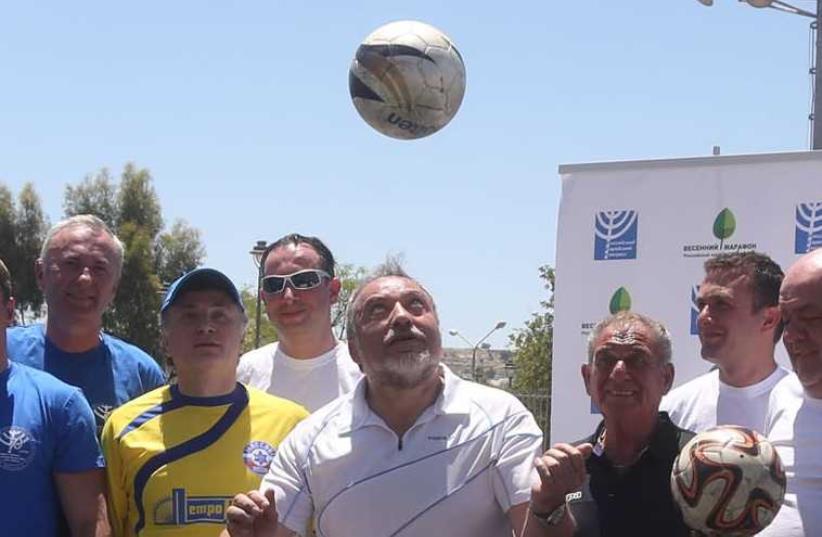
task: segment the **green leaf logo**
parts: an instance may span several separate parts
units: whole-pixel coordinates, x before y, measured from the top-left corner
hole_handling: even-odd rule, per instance
[[[724,208],[717,216],[713,225],[713,233],[715,237],[721,241],[723,241],[728,238],[734,233],[736,226],[735,217],[729,208]]]
[[[609,308],[611,314],[615,314],[620,311],[626,311],[631,309],[631,298],[629,293],[625,287],[621,287],[615,291],[610,301]]]

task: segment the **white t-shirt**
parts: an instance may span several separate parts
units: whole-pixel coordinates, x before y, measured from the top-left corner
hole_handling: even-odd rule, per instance
[[[790,372],[778,364],[773,373],[758,383],[750,386],[736,387],[726,384],[719,379],[719,370],[715,369],[676,388],[664,397],[659,409],[668,412],[672,421],[681,428],[697,433],[718,425],[736,425],[746,427],[764,434],[769,396],[775,385]]]
[[[305,359],[298,359],[288,356],[279,349],[279,344],[275,342],[244,354],[240,359],[237,371],[238,381],[274,395],[294,401],[305,407],[310,413],[340,396],[353,390],[362,375],[358,366],[352,360],[344,343],[338,342],[333,349],[315,358]]]
[[[801,537],[822,536],[822,399],[815,399],[805,394],[797,377],[792,374],[777,385],[771,396],[771,408],[767,416],[768,437],[779,454],[785,469],[787,480],[787,490],[783,505],[772,524],[757,535],[772,537]]]
[[[444,387],[438,399],[420,415],[416,422],[400,439],[369,406],[365,398],[366,380],[361,381],[353,392],[324,407],[299,424],[280,447],[259,490],[274,488],[280,523],[303,536],[311,519],[319,537],[447,536],[452,537],[496,537],[512,534],[507,512],[513,506],[529,501],[532,480],[537,479],[532,460],[541,453],[542,434],[530,412],[511,393],[461,380],[443,365]]]

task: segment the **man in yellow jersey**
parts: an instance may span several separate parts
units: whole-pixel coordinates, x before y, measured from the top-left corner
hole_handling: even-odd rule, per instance
[[[225,275],[213,269],[201,268],[185,274],[171,285],[161,305],[163,343],[176,368],[179,383],[152,391],[120,407],[112,413],[103,430],[102,441],[107,464],[111,519],[115,536],[205,537],[219,534],[225,523],[225,511],[234,493],[258,486],[283,438],[308,413],[297,404],[239,384],[235,374],[247,318],[237,289]]]

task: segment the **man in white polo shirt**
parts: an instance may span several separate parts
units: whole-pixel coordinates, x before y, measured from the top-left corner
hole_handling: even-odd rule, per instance
[[[529,499],[543,494],[533,464],[541,449],[542,435],[530,412],[511,394],[460,379],[439,361],[442,353],[438,316],[431,295],[397,266],[389,262],[355,292],[348,314],[349,350],[366,375],[355,390],[307,418],[281,445],[260,490],[235,496],[227,512],[229,534],[233,537],[282,537],[306,534],[312,526],[318,535],[329,537],[447,535],[451,537],[496,537],[504,535],[544,535],[546,521],[533,521],[528,515]]]
[[[774,361],[774,348],[783,330],[778,305],[779,289],[783,276],[782,268],[766,255],[751,251],[741,253],[721,254],[705,262],[705,277],[699,288],[697,303],[699,311],[698,323],[702,358],[716,365],[713,370],[674,389],[663,398],[660,409],[668,412],[672,421],[681,428],[695,432],[699,432],[717,425],[734,424],[764,432],[769,396],[775,385],[789,373]]]
[[[345,345],[336,340],[332,331],[331,308],[336,301],[340,290],[340,282],[335,276],[335,262],[332,253],[319,238],[290,233],[271,244],[262,256],[263,277],[261,283],[261,296],[266,306],[267,315],[277,330],[279,341],[249,352],[242,356],[238,365],[237,376],[239,381],[274,395],[295,401],[311,412],[339,396],[352,390],[361,376],[360,370],[350,357]]]

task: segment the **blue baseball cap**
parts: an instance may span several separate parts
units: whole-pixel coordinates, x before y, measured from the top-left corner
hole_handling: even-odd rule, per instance
[[[176,280],[169,286],[161,305],[161,313],[165,312],[184,293],[190,291],[217,290],[226,292],[237,305],[245,312],[245,309],[239,293],[236,287],[230,279],[224,274],[216,269],[208,268],[198,268],[183,275]]]

